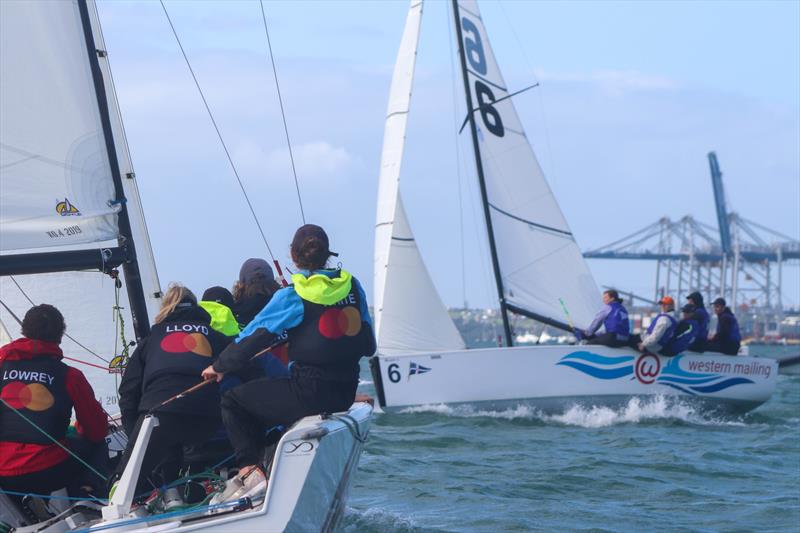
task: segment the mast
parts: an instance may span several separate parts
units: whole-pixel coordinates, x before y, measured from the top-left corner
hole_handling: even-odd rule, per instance
[[[87,4],[86,0],[77,0],[86,43],[104,136],[105,143],[117,200],[121,208],[118,214],[119,240],[120,247],[124,248],[127,258],[122,264],[135,334],[137,341],[149,334],[150,329],[145,297],[126,203],[112,129],[103,77],[98,58],[100,52],[96,48]]]
[[[479,144],[477,128],[474,116],[472,99],[463,44],[463,39],[458,0],[452,0],[458,43],[458,47],[464,85],[469,124],[472,137],[477,173],[488,236],[489,245],[503,323],[505,337],[507,346],[513,345],[510,325],[508,315],[508,307],[505,297],[497,253],[489,205]]]

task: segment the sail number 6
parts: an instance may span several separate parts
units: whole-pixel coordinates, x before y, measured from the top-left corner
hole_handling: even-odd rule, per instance
[[[387,371],[389,379],[392,383],[398,383],[401,378],[401,374],[398,369],[399,369],[399,364],[394,363],[387,366]]]
[[[477,101],[483,122],[487,130],[498,137],[504,137],[504,126],[499,113],[493,105],[496,99],[490,87],[478,78],[474,84]],[[484,50],[478,29],[474,23],[466,17],[462,17],[462,27],[465,33],[464,40],[465,54],[471,66],[477,74],[486,76],[487,72],[487,65]]]

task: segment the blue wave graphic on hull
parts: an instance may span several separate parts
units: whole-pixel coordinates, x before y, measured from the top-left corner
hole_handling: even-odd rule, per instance
[[[604,356],[586,351],[579,351],[577,352],[573,352],[562,357],[562,361],[566,359],[577,359],[588,362],[604,365],[612,365],[627,362],[631,362],[636,358],[633,356],[626,356],[612,357]]]
[[[720,391],[739,384],[750,384],[754,383],[752,380],[740,377],[730,378],[720,382],[711,385],[705,386],[690,387],[691,389],[701,393],[711,393]]]
[[[708,394],[716,393],[734,386],[744,384],[754,384],[752,380],[741,377],[729,377],[721,374],[694,372],[682,369],[679,364],[684,355],[679,355],[669,360],[654,382],[689,395]],[[611,357],[584,351],[579,351],[564,355],[556,365],[567,366],[588,375],[600,379],[611,380],[633,375],[636,356],[623,356]],[[622,366],[614,366],[626,363]]]
[[[633,373],[633,369],[632,365],[617,368],[609,369],[598,368],[574,361],[565,361],[561,360],[557,365],[563,365],[573,368],[596,378],[609,380],[629,375]]]

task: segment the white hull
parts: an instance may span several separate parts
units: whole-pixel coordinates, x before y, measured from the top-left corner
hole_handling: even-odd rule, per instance
[[[215,508],[204,506],[177,513],[85,523],[76,528],[82,531],[214,531],[219,532],[242,531],[276,532],[285,531],[333,531],[341,518],[365,440],[370,428],[372,407],[364,403],[355,403],[347,413],[340,413],[324,420],[319,416],[306,417],[295,424],[283,437],[278,445],[266,494],[263,499],[254,501],[252,509],[234,511],[232,505],[215,509],[220,513],[209,515],[209,511]],[[356,431],[352,431],[340,418],[347,414]]]
[[[576,404],[616,406],[635,396],[670,395],[728,412],[743,412],[754,408],[769,399],[775,388],[779,365],[774,359],[713,354],[684,354],[671,358],[639,353],[631,349],[576,345],[572,346],[527,346],[388,356],[379,355],[370,360],[381,407],[390,410],[419,405],[487,402],[499,406],[522,401],[549,413]]]

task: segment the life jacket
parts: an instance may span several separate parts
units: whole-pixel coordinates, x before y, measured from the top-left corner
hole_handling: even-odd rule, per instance
[[[154,326],[151,335],[153,342],[148,343],[148,353],[143,375],[143,390],[150,388],[162,377],[180,375],[191,376],[198,380],[201,373],[211,362],[213,352],[208,336],[211,329],[208,324],[181,321],[161,324]]]
[[[697,333],[699,329],[698,323],[695,320],[690,319],[686,320],[682,320],[676,325],[674,337],[666,343],[660,352],[661,354],[671,356],[676,355],[685,351],[693,344],[697,337]]]
[[[669,321],[669,325],[657,343],[663,347],[669,344],[674,335],[677,324],[676,319],[671,314],[665,313],[659,313],[651,323],[647,330],[647,334],[650,335],[654,329],[656,324],[661,317],[667,317]]]
[[[613,301],[610,303],[611,311],[606,317],[604,321],[604,326],[606,333],[611,333],[616,334],[618,340],[628,340],[630,333],[630,329],[628,313],[624,306],[619,301]]]
[[[18,414],[4,404],[0,404],[0,441],[45,445],[52,445],[52,440],[35,428],[33,423],[51,437],[57,440],[64,439],[70,421],[73,404],[66,388],[66,379],[68,366],[55,357],[40,356],[31,359],[13,360],[4,360],[0,368],[0,397],[10,406],[18,411]],[[24,415],[29,421],[24,420],[20,415]]]
[[[349,272],[340,269],[337,277],[330,278],[324,274],[313,274],[308,277],[302,274],[292,274],[295,293],[303,300],[303,321],[297,326],[288,330],[289,340],[288,345],[289,359],[300,365],[307,365],[321,370],[320,377],[344,381],[357,381],[359,372],[359,361],[361,357],[371,355],[375,348],[374,334],[361,315],[361,297]]]
[[[227,336],[234,336],[239,334],[240,329],[231,309],[223,304],[213,301],[201,301],[197,304],[204,309],[211,317],[211,328]]]
[[[710,321],[710,317],[708,311],[703,307],[697,307],[694,313],[695,318],[697,323],[697,331],[696,340],[701,341],[705,341],[708,337],[708,330]]]
[[[729,323],[729,334],[728,338],[719,338],[718,340],[723,343],[740,343],[741,339],[741,335],[739,325],[737,319],[729,308],[725,308],[720,316],[720,319],[724,316]],[[720,320],[718,320],[717,333],[720,333]]]

